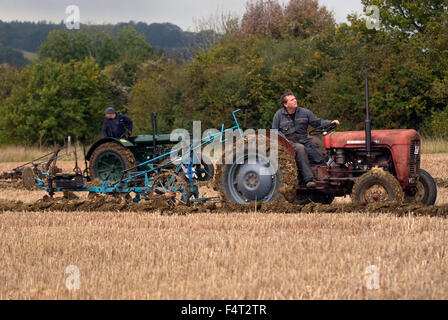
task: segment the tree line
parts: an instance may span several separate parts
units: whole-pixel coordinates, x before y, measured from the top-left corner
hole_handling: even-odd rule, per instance
[[[117,33],[122,29],[131,26],[138,32],[144,35],[147,41],[158,50],[162,50],[168,54],[184,58],[188,60],[192,57],[192,49],[199,46],[205,47],[204,39],[209,31],[205,30],[196,32],[184,31],[179,27],[171,23],[155,23],[149,24],[142,22],[131,22],[125,23],[119,23],[114,25],[106,24],[101,25],[85,24],[81,24],[81,29],[94,33],[100,31],[110,33]],[[36,53],[47,38],[52,31],[59,30],[64,30],[66,27],[64,22],[56,23],[49,23],[45,21],[37,22],[24,22],[18,21],[6,22],[0,21],[0,64],[5,63],[21,68],[29,63],[29,60],[24,56],[24,52]]]
[[[365,17],[354,15],[348,17],[349,23],[336,23],[332,14],[315,0],[291,0],[285,4],[276,0],[256,0],[248,2],[243,17],[229,16],[218,23],[221,27],[212,37],[211,48],[197,47],[193,57],[186,59],[167,54],[151,46],[136,25],[130,25],[115,33],[91,29],[74,32],[61,30],[52,31],[38,51],[38,59],[20,71],[7,66],[0,67],[0,106],[2,113],[0,143],[45,144],[58,143],[69,135],[91,141],[99,131],[104,108],[110,104],[134,118],[137,133],[150,133],[150,112],[159,112],[160,131],[170,132],[175,128],[190,128],[193,120],[202,120],[205,128],[219,128],[222,122],[231,123],[231,111],[238,108],[248,109],[247,126],[257,128],[269,128],[274,114],[280,107],[279,96],[286,91],[293,91],[301,104],[325,119],[342,119],[342,129],[352,130],[361,129],[364,121],[364,79],[368,75],[371,81],[371,109],[374,128],[415,128],[428,135],[448,138],[448,6],[445,0],[416,1],[384,0],[361,0],[365,7],[373,5],[379,7],[381,22],[378,29],[369,28]]]

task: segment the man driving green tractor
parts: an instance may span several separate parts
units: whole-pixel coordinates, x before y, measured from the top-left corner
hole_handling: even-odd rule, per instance
[[[108,107],[105,112],[106,117],[103,122],[102,128],[102,132],[103,138],[114,138],[118,139],[125,138],[126,132],[130,136],[132,136],[133,125],[133,121],[128,117],[124,115],[117,113],[113,107]]]

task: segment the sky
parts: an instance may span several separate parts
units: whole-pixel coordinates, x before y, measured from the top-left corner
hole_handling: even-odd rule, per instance
[[[58,23],[69,16],[65,12],[68,5],[75,5],[79,6],[81,23],[94,23],[98,24],[107,23],[127,22],[132,20],[136,22],[140,21],[149,23],[160,22],[171,22],[186,30],[194,31],[195,25],[195,20],[203,19],[221,12],[229,12],[242,15],[244,11],[246,0],[12,0],[0,0],[0,20],[7,21],[15,20],[24,21],[40,21],[44,20]],[[318,0],[323,5],[333,11],[337,22],[346,21],[347,14],[354,12],[362,13],[361,0]]]

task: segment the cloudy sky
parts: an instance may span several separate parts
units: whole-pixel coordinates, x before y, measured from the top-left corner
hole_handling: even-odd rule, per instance
[[[36,21],[45,20],[55,22],[59,22],[68,16],[65,12],[66,7],[70,5],[77,5],[80,9],[81,23],[111,23],[133,21],[141,21],[149,23],[156,22],[170,22],[178,25],[185,30],[194,30],[194,20],[208,17],[219,12],[230,12],[240,14],[244,12],[246,0],[12,0],[0,0],[0,20],[7,21],[15,20],[24,21]],[[362,13],[361,0],[318,0],[322,4],[333,11],[338,22],[346,21],[347,14],[354,12]]]

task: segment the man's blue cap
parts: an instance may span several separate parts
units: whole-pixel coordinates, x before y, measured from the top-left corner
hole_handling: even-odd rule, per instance
[[[114,108],[110,107],[106,109],[105,113],[106,115],[109,114],[114,114],[116,113]]]

